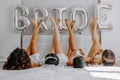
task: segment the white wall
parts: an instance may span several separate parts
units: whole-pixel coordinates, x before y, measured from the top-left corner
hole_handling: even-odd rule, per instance
[[[0,11],[1,9],[0,14],[0,56],[2,56],[7,57],[10,52],[15,48],[18,46],[19,46],[20,38],[20,34],[19,33],[15,33],[13,30],[13,9],[15,6],[15,5],[20,3],[20,0],[1,0],[0,3]]]
[[[112,11],[109,13],[108,18],[113,25],[113,30],[109,31],[103,31],[102,34],[102,45],[104,49],[111,49],[115,52],[117,57],[119,57],[120,60],[120,8],[119,10],[120,6],[120,0],[102,0],[102,4],[106,4],[109,3],[113,5]]]

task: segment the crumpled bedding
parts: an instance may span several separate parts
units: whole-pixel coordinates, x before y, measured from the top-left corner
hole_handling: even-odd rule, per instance
[[[89,70],[85,69],[87,68],[83,68],[79,69],[81,68],[76,68],[76,69],[72,67],[65,66],[61,66],[47,65],[42,65],[44,66],[29,69],[23,70],[1,70],[0,73],[0,80],[113,80],[111,79],[106,79],[94,77],[90,74]]]

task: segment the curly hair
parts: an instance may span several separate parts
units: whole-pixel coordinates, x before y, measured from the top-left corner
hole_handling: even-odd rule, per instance
[[[23,49],[16,48],[8,57],[7,60],[3,66],[3,69],[6,70],[17,70],[26,69],[31,67],[31,62],[29,57],[26,51]]]

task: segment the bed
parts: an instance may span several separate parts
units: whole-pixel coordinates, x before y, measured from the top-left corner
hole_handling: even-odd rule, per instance
[[[72,67],[65,66],[61,66],[47,65],[42,65],[44,66],[29,69],[23,70],[0,70],[0,80],[120,80],[120,68],[118,67],[87,67],[80,69],[81,68],[76,68],[76,69]],[[111,79],[111,75],[114,75],[114,77],[112,77]],[[105,74],[103,77],[103,75],[100,74]],[[110,74],[106,74],[109,72]],[[105,77],[106,75],[108,76],[106,77]],[[110,77],[108,77],[109,75]]]

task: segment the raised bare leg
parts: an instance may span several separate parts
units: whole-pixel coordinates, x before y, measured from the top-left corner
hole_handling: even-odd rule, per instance
[[[88,57],[94,58],[94,56],[98,55],[96,54],[101,54],[102,52],[102,47],[100,43],[98,34],[97,33],[97,19],[96,19],[92,17],[90,21],[90,26],[92,37],[92,46],[88,55]]]
[[[55,59],[54,62],[52,62],[50,61],[52,60],[47,58],[46,62],[45,60],[46,64],[53,64],[58,65],[59,62],[59,65],[66,65],[68,61],[68,60],[67,56],[63,53],[63,51],[60,38],[60,34],[58,28],[59,25],[61,21],[60,20],[60,19],[57,20],[57,24],[55,21],[52,17],[50,19],[54,26],[54,29],[53,40],[51,52],[55,54],[48,54],[48,56],[51,55],[53,59],[53,55]],[[51,58],[51,57],[50,56],[50,58]]]
[[[75,25],[75,21],[73,21],[70,23],[71,22],[67,19],[65,19],[66,25],[68,29],[69,35],[69,46],[67,54],[69,60],[67,64],[68,66],[72,66],[73,64],[73,57],[77,56],[76,55],[76,51],[77,53],[78,49],[75,38],[73,31]]]
[[[73,31],[75,25],[75,21],[71,21],[73,22],[71,24],[70,21],[67,19],[65,20],[66,24],[67,28],[68,28],[69,34],[69,41],[70,47],[72,51],[77,51],[78,49],[75,38]]]
[[[60,25],[60,20],[58,18],[57,24],[56,24],[54,19],[52,18],[50,18],[50,19],[54,26],[54,28],[55,32],[54,30],[53,42],[55,53],[63,53],[63,51],[60,38],[60,34],[58,28],[59,23]]]
[[[37,53],[38,53],[39,49],[38,51],[38,46],[37,45],[38,39],[39,29],[41,28],[43,20],[40,20],[39,24],[36,24],[34,20],[32,18],[32,23],[34,27],[33,33],[30,44],[27,50],[28,54],[31,55]]]
[[[77,44],[75,38],[73,28],[74,30],[75,25],[75,21],[73,21],[70,23],[71,22],[67,19],[65,20],[66,24],[67,28],[68,28],[69,36],[69,46],[67,56],[68,54],[68,59],[69,59],[67,64],[68,66],[72,66],[76,68],[83,68],[85,66],[85,62],[84,59],[80,54],[80,53],[82,49],[79,50],[77,46]],[[82,54],[84,54],[83,51]]]
[[[55,45],[54,41],[55,35],[53,35],[53,39],[52,44],[51,53],[55,53],[55,50],[54,43]],[[57,22],[57,27],[58,27],[61,21],[58,19]],[[55,33],[54,32],[54,34],[55,34]]]

